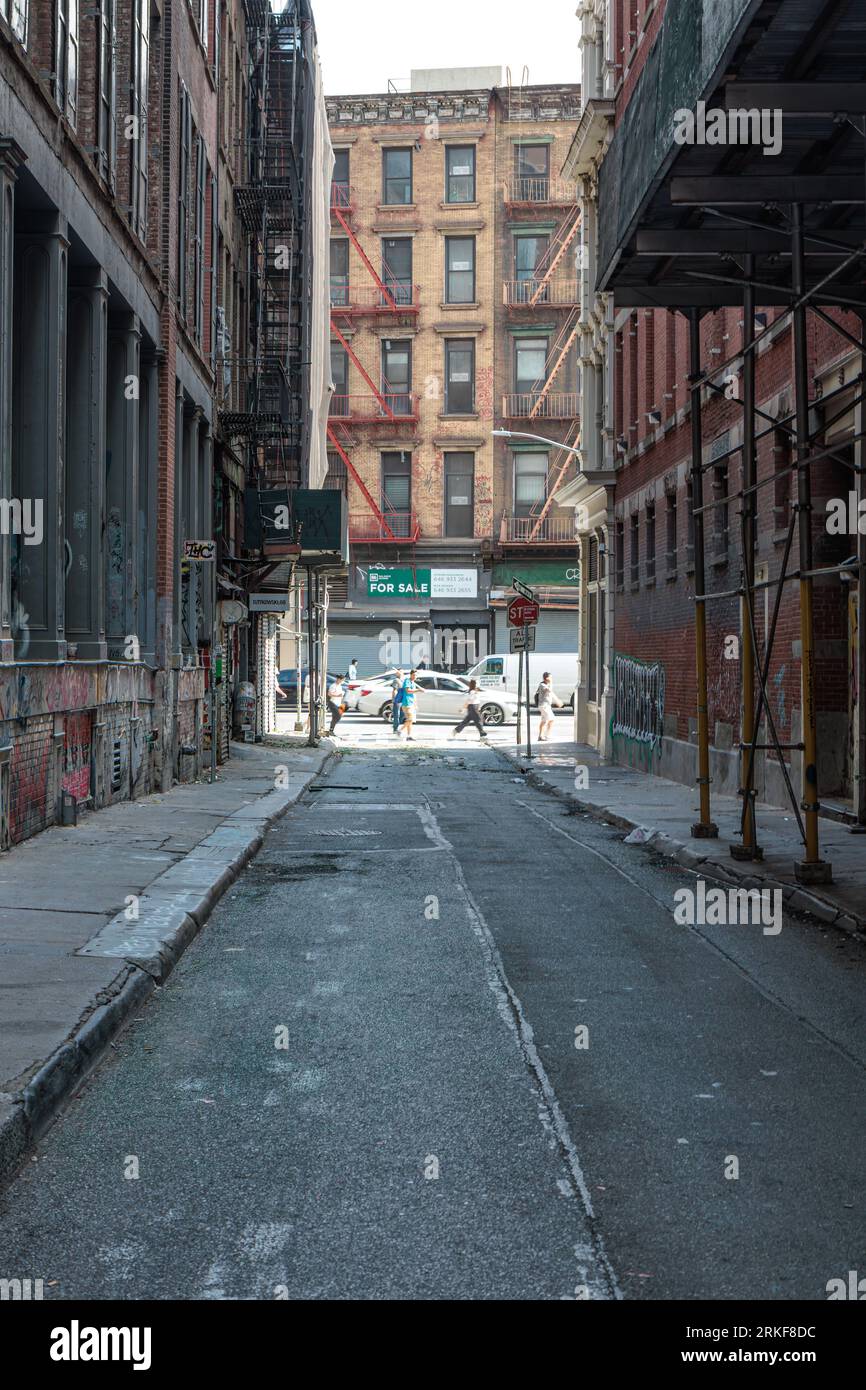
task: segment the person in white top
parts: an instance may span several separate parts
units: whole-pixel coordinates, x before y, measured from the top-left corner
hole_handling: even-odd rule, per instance
[[[549,741],[549,736],[553,729],[555,720],[554,715],[554,708],[561,708],[563,703],[557,696],[553,690],[549,672],[544,672],[535,697],[540,716],[539,741]]]
[[[336,729],[345,711],[345,681],[348,677],[337,677],[327,690],[327,702],[331,720],[331,726],[328,732],[329,736],[334,736]]]
[[[353,658],[350,663],[348,671],[348,679],[352,682],[357,681],[358,673],[357,660]]]
[[[449,737],[454,739],[470,723],[474,724],[482,739],[486,741],[487,737],[480,714],[479,708],[482,698],[482,692],[473,678],[469,684],[466,701],[463,707],[466,716],[454,729]]]

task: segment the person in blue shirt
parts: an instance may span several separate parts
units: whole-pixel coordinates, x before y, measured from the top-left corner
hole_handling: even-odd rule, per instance
[[[413,667],[401,688],[400,698],[403,715],[403,726],[406,732],[406,741],[414,741],[412,732],[416,711],[416,696],[418,687],[415,680],[416,672]]]
[[[403,669],[396,668],[391,684],[392,702],[392,729],[396,736],[403,721],[402,698],[402,687],[405,679]]]

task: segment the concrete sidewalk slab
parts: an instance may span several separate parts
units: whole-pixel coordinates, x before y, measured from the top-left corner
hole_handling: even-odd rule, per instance
[[[496,751],[520,769],[532,784],[558,796],[578,811],[628,831],[641,826],[651,833],[643,847],[668,856],[709,878],[739,886],[780,888],[789,910],[806,913],[854,934],[866,933],[866,840],[838,821],[820,818],[821,856],[832,864],[834,883],[806,888],[798,884],[794,864],[802,857],[802,845],[793,811],[759,804],[757,808],[758,841],[765,857],[759,861],[734,861],[729,847],[740,844],[740,799],[715,793],[711,798],[711,815],[719,830],[718,839],[693,839],[690,827],[700,818],[697,790],[658,776],[604,762],[593,748],[575,743],[558,743],[528,759],[515,748],[498,745]],[[577,768],[586,768],[588,777],[577,778]]]
[[[158,983],[164,980],[207,919],[216,902],[261,847],[265,833],[321,774],[334,752],[329,742],[316,749],[281,738],[273,745],[235,745],[215,784],[201,782],[87,815],[76,827],[52,828],[0,858],[0,1179],[15,1165],[102,1054],[112,1038]],[[277,767],[286,785],[274,788]]]

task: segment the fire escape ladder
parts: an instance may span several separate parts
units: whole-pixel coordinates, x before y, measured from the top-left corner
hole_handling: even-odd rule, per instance
[[[548,487],[544,503],[533,528],[528,538],[528,543],[532,543],[541,529],[570,462],[574,456],[571,452],[563,452],[563,457],[554,480]],[[563,446],[563,450],[569,450],[578,446],[581,435],[580,421],[578,421],[569,432]]]
[[[346,351],[348,355],[377,399],[384,413],[388,419],[397,419],[387,400],[368,373],[354,351],[351,345],[332,318],[331,331]]]
[[[331,425],[327,426],[327,437],[337,452],[366,500],[369,507],[387,534],[387,540],[397,540],[383,513],[375,501],[339,440]]]
[[[379,275],[350,224],[339,208],[335,207],[333,211],[337,220],[354,246],[363,263],[384,297],[385,306],[391,309],[397,310],[396,299]]]
[[[529,413],[529,419],[537,418],[571,347],[579,332],[579,309],[575,308],[569,315],[549,354],[547,376],[543,383],[537,383],[539,394]]]
[[[545,256],[540,260],[535,272],[536,279],[543,272],[542,278],[529,302],[530,307],[534,307],[542,298],[551,279],[579,230],[581,223],[580,209],[575,209],[571,219],[561,225]]]

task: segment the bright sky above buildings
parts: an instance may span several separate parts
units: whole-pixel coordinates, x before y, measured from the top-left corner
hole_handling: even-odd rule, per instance
[[[401,91],[407,90],[411,69],[510,65],[513,83],[519,84],[524,65],[528,66],[530,84],[579,82],[578,24],[575,0],[485,0],[362,0],[312,0],[327,95],[387,91],[389,77]]]

